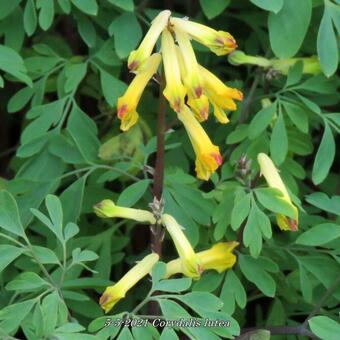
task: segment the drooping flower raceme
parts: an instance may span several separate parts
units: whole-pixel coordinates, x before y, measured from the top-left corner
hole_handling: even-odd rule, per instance
[[[236,256],[232,252],[234,248],[238,245],[238,242],[234,241],[230,242],[224,242],[218,243],[214,245],[209,249],[201,252],[196,253],[199,259],[202,270],[208,270],[210,269],[218,271],[220,273],[232,267],[236,262]],[[182,260],[179,258],[174,260],[167,263],[166,268],[166,274],[165,279],[177,273],[181,273],[185,274],[182,269]]]
[[[181,260],[180,266],[182,271],[185,275],[194,279],[199,279],[201,274],[202,269],[200,263],[200,261],[182,230],[182,227],[178,223],[171,215],[167,214],[163,214],[161,218],[161,222],[166,228],[172,239],[174,243],[178,253]]]
[[[159,258],[157,254],[153,253],[146,256],[131,269],[115,284],[106,288],[103,294],[100,298],[99,302],[106,314],[110,311],[118,301],[125,297],[128,290],[129,290],[145,276],[150,273],[154,265],[158,262]]]
[[[277,223],[281,230],[285,230],[298,231],[298,210],[292,202],[288,192],[281,178],[277,169],[271,159],[264,153],[259,153],[257,158],[260,168],[261,173],[264,177],[269,186],[269,187],[277,189],[282,193],[282,199],[286,201],[292,208],[294,212],[294,218],[293,218],[279,214],[276,215]]]
[[[225,55],[233,51],[237,46],[235,40],[230,33],[216,30],[201,24],[196,23],[189,20],[171,17],[171,12],[167,10],[159,13],[153,21],[151,26],[139,47],[131,53],[128,59],[128,67],[136,75],[125,94],[118,99],[117,111],[118,117],[121,121],[121,130],[126,131],[138,121],[138,114],[136,109],[142,93],[147,84],[158,68],[160,61],[159,53],[152,53],[157,41],[161,35],[161,48],[160,52],[163,65],[165,80],[165,87],[163,93],[165,97],[182,122],[187,121],[186,117],[188,112],[195,117],[195,121],[202,122],[208,118],[209,110],[209,103],[213,105],[215,118],[221,123],[226,124],[229,120],[225,111],[232,111],[237,109],[234,100],[242,100],[242,94],[239,90],[228,87],[219,79],[198,63],[191,42],[191,38],[206,46],[217,55]],[[187,131],[202,131],[208,144],[203,148],[203,143],[196,143],[197,140],[193,134],[189,134],[197,157],[196,168],[197,176],[202,179],[208,180],[212,174],[222,163],[218,148],[212,144],[202,129],[198,129],[195,123],[195,128],[189,129],[188,125],[184,126]]]
[[[121,120],[121,124],[120,128],[124,131],[128,130],[131,127],[137,122],[139,116],[136,110],[142,94],[147,84],[152,77],[156,72],[161,61],[161,57],[159,53],[155,53],[149,57],[143,64],[140,68],[138,73],[133,80],[126,91],[123,96],[118,98],[117,109],[118,118]]]
[[[211,140],[197,120],[194,117],[192,113],[188,107],[184,106],[183,110],[178,114],[178,118],[183,124],[186,130],[190,140],[193,146],[194,151],[196,155],[195,168],[198,178],[205,180],[209,179],[211,175],[222,163],[222,157],[219,150],[218,146],[212,144]]]
[[[156,220],[152,213],[148,211],[140,209],[121,207],[114,204],[114,202],[108,199],[106,199],[94,205],[94,210],[97,215],[102,218],[122,218],[131,219],[143,223],[155,224]]]

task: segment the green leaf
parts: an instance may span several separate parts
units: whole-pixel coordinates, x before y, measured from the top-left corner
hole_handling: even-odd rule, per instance
[[[70,14],[71,10],[71,5],[69,0],[58,0],[58,3],[64,13],[69,14]]]
[[[227,8],[230,3],[230,0],[216,0],[212,1],[208,0],[200,0],[200,4],[204,14],[206,15],[208,19],[211,19],[223,13],[223,11]]]
[[[56,254],[50,249],[45,247],[39,246],[32,246],[32,248],[36,257],[37,257],[38,261],[44,264],[60,264],[60,262]]]
[[[158,282],[162,279],[163,279],[166,273],[166,264],[162,262],[158,261],[156,264],[153,268],[151,273],[153,285]],[[153,289],[154,291],[154,288]]]
[[[251,139],[253,139],[261,135],[261,134],[267,127],[271,122],[275,114],[276,110],[276,103],[275,103],[263,108],[258,112],[255,115],[248,127],[249,137]]]
[[[177,335],[173,329],[165,327],[162,332],[160,337],[159,340],[179,340],[178,336]]]
[[[95,46],[96,44],[96,31],[94,26],[91,20],[84,15],[79,15],[78,20],[78,29],[79,33],[83,40],[87,45],[87,46],[91,48]]]
[[[43,1],[39,1],[37,4],[37,8],[40,8],[39,15],[39,24],[42,29],[46,31],[50,28],[53,22],[54,14],[54,0],[45,0]]]
[[[278,58],[289,58],[294,56],[298,51],[304,39],[310,22],[312,9],[312,4],[310,0],[285,0],[282,9],[277,14],[269,13],[268,24],[270,43],[273,51]]]
[[[58,307],[60,299],[58,292],[56,290],[44,297],[44,298],[42,302],[42,311],[44,318],[44,334],[51,334],[55,328],[57,324],[58,320]]]
[[[26,3],[24,11],[24,15],[23,20],[25,32],[26,32],[28,36],[30,36],[36,31],[37,25],[37,16],[34,1],[32,0],[28,0]]]
[[[132,12],[134,9],[134,4],[133,0],[108,0],[109,2],[118,7],[126,11]]]
[[[246,305],[247,299],[246,292],[241,282],[238,277],[233,270],[228,270],[227,275],[226,273],[225,281],[222,288],[220,298],[224,303],[222,310],[228,313],[232,314],[235,310],[235,301],[239,306],[242,310]]]
[[[65,68],[66,81],[64,85],[64,89],[66,93],[71,92],[76,90],[78,86],[85,76],[87,71],[87,63],[78,63],[76,64],[68,64]]]
[[[79,248],[77,248],[72,251],[72,258],[74,263],[84,262],[97,260],[98,259],[98,255],[94,252],[90,250],[82,250]]]
[[[290,119],[293,123],[300,131],[304,133],[308,133],[308,116],[306,112],[300,105],[291,103],[289,102],[283,101],[283,106],[286,112]]]
[[[325,316],[315,316],[308,320],[309,325],[313,333],[317,336],[324,340],[336,340],[339,338],[340,330],[340,326],[339,322],[336,321]]]
[[[11,281],[6,285],[6,289],[10,291],[12,290],[19,291],[28,291],[32,290],[41,289],[49,286],[48,282],[47,282],[41,278],[40,277],[40,276],[33,272],[24,272],[20,274],[15,278],[15,279]]]
[[[272,132],[270,143],[270,149],[271,157],[277,165],[278,165],[282,164],[286,157],[288,150],[288,142],[287,133],[283,116],[282,114],[279,114],[278,118]]]
[[[25,83],[32,88],[32,83],[31,79],[27,76],[27,70],[24,64],[23,60],[19,54],[11,48],[0,44],[0,69],[8,73],[19,80]]]
[[[331,223],[324,223],[312,227],[305,232],[299,236],[295,242],[299,244],[313,246],[319,246],[327,243],[340,237],[340,225],[335,224]]]
[[[278,13],[281,9],[283,5],[283,0],[250,0],[252,3],[262,9],[276,13]]]
[[[256,196],[258,200],[264,207],[273,212],[287,216],[293,218],[295,217],[295,213],[294,209],[291,204],[284,200],[282,194],[279,190],[272,188],[259,188],[255,190]]]
[[[72,222],[77,222],[80,215],[83,203],[84,191],[86,179],[86,175],[81,177],[74,182],[68,187],[64,190],[60,197],[63,209],[65,223]]]
[[[251,196],[250,194],[246,194],[243,198],[239,199],[235,204],[232,211],[231,218],[231,226],[233,230],[238,230],[244,220],[245,220],[249,213],[250,209]]]
[[[115,107],[117,103],[118,97],[122,96],[125,91],[127,87],[125,83],[110,74],[102,69],[100,69],[100,75],[101,85],[104,97],[110,106]]]
[[[299,61],[289,68],[287,79],[285,87],[288,87],[297,84],[301,79],[303,72],[303,63],[300,59]]]
[[[338,66],[339,58],[339,48],[337,42],[337,37],[334,30],[332,20],[330,8],[328,6],[326,1],[325,4],[325,8],[323,16],[320,25],[317,38],[317,50],[320,62],[321,68],[324,74],[328,77],[335,73]]]
[[[5,244],[1,244],[0,247],[0,255],[1,253],[0,262],[0,273],[13,261],[17,258],[24,252],[24,248],[19,248],[14,246]]]
[[[20,110],[27,104],[32,97],[34,93],[33,89],[29,87],[24,87],[24,88],[18,91],[12,96],[7,105],[7,109],[10,113],[19,111]]]
[[[131,51],[135,49],[139,42],[142,37],[142,31],[139,23],[134,13],[127,12],[119,16],[113,21],[109,27],[109,31],[110,35],[114,35],[114,43],[116,52],[118,56],[122,59],[126,58],[130,53]]]
[[[329,172],[335,157],[336,147],[333,135],[328,123],[327,124],[325,120],[325,128],[323,136],[315,158],[312,171],[312,179],[314,184],[317,185],[323,182],[326,178]]]
[[[2,329],[7,330],[8,333],[10,333],[18,328],[22,321],[28,314],[36,303],[38,299],[34,298],[29,300],[22,302],[11,304],[7,306],[0,311],[0,320],[5,320],[1,324]]]
[[[61,237],[62,237],[63,217],[63,212],[61,203],[58,197],[54,195],[47,195],[45,200],[46,206],[47,209],[52,223],[57,233]]]
[[[321,192],[316,192],[311,194],[306,197],[306,201],[314,206],[315,206],[323,210],[340,216],[340,196],[334,196],[330,198],[325,193]]]
[[[258,210],[261,214],[262,212],[257,208],[256,204],[253,204],[246,224],[244,229],[243,236],[243,242],[246,247],[249,247],[250,253],[253,257],[258,257],[261,251],[262,247],[262,238],[261,227],[258,220],[258,214],[259,216]]]
[[[71,1],[73,4],[75,6],[83,12],[87,14],[95,16],[98,12],[98,6],[96,0],[71,0]]]
[[[74,236],[79,233],[79,227],[75,224],[71,222],[67,224],[64,230],[64,236],[65,242],[72,238]]]
[[[191,292],[186,294],[179,297],[179,300],[183,302],[187,305],[193,310],[199,314],[200,314],[202,310],[216,311],[220,310],[223,306],[223,302],[217,297],[215,295],[208,292],[204,292],[194,291],[196,292]]]
[[[17,204],[13,196],[7,191],[1,190],[0,193],[0,227],[10,232],[19,236],[24,236],[25,234],[23,226],[20,218]]]
[[[2,20],[5,18],[15,10],[21,1],[22,0],[9,0],[11,1],[5,0],[1,0],[0,3],[0,20]]]
[[[192,280],[188,278],[181,278],[179,279],[172,279],[162,280],[155,284],[153,288],[153,289],[157,291],[174,292],[179,292],[187,290],[191,287]]]
[[[85,160],[89,163],[95,162],[97,159],[98,150],[100,145],[99,141],[96,136],[97,131],[96,127],[91,119],[84,113],[77,108],[74,108],[71,113],[67,125],[67,129],[70,133],[74,141]]]
[[[117,205],[123,206],[126,207],[130,207],[132,206],[141,199],[148,188],[150,184],[150,180],[149,179],[145,179],[137,182],[131,185],[125,189],[124,190],[120,195],[117,201]]]
[[[276,289],[276,284],[272,276],[267,272],[277,272],[278,268],[275,263],[268,259],[269,258],[261,257],[255,259],[250,256],[246,255],[239,255],[239,263],[241,270],[244,275],[249,281],[254,283],[266,296],[274,297]]]

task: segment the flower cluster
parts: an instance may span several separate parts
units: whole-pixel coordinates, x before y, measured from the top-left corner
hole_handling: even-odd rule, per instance
[[[121,121],[121,130],[126,131],[138,121],[137,107],[142,94],[147,84],[157,71],[162,60],[166,84],[163,93],[172,109],[176,112],[179,119],[184,125],[194,149],[196,156],[196,169],[197,177],[204,180],[208,180],[213,172],[221,165],[222,161],[219,148],[212,143],[199,122],[207,120],[211,103],[215,118],[224,125],[229,122],[226,112],[236,110],[236,104],[234,100],[242,100],[243,96],[239,90],[227,86],[217,77],[198,63],[191,43],[192,39],[206,46],[218,56],[225,55],[233,51],[237,46],[235,40],[229,33],[215,30],[207,26],[184,19],[171,17],[171,12],[166,10],[161,12],[153,21],[151,26],[137,50],[132,51],[128,59],[128,67],[131,72],[135,73],[135,77],[123,96],[118,99],[117,108],[118,117]],[[159,37],[161,41],[161,49],[159,53],[152,53]]]
[[[159,222],[166,228],[180,257],[167,263],[165,278],[180,273],[195,280],[199,279],[203,271],[211,269],[222,272],[233,266],[236,261],[236,256],[231,252],[238,244],[236,241],[219,243],[204,251],[196,253],[185,235],[183,231],[183,227],[176,221],[174,217],[168,214],[162,214]],[[123,276],[115,285],[107,287],[100,299],[100,304],[106,313],[113,308],[116,303],[121,299],[125,297],[127,291],[145,276],[150,273],[154,265],[158,262],[159,258],[157,254],[152,253],[148,255]],[[127,218],[144,223],[151,224],[157,222],[150,211],[121,207],[116,205],[110,200],[104,200],[96,205],[94,208],[97,215],[103,218],[111,218],[116,217],[123,218]]]

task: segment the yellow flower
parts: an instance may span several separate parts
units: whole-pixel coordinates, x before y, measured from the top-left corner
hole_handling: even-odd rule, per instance
[[[204,121],[208,119],[209,111],[209,101],[206,95],[202,94],[201,94],[199,98],[195,98],[192,94],[193,91],[188,88],[188,98],[187,103],[193,111],[196,118],[199,122],[200,122]],[[176,47],[176,51],[177,59],[179,64],[182,81],[185,83],[185,80],[187,76],[187,72],[183,56],[181,51],[179,47],[177,45]]]
[[[213,172],[222,164],[222,158],[219,151],[219,148],[212,143],[209,137],[204,130],[198,121],[194,117],[192,113],[188,107],[184,106],[182,111],[178,113],[178,117],[184,125],[187,132],[190,140],[193,146],[194,151],[196,155],[196,163],[195,161],[197,177],[204,180],[208,180]]]
[[[171,237],[174,243],[178,253],[181,260],[181,269],[185,275],[194,279],[199,279],[201,274],[201,269],[200,262],[190,243],[183,232],[182,228],[172,216],[167,214],[163,214],[161,218],[161,223],[165,226]]]
[[[236,262],[236,256],[232,252],[235,247],[240,243],[234,241],[230,242],[223,242],[213,245],[210,249],[196,253],[201,263],[202,270],[207,270],[212,269],[217,271],[220,273],[232,267]],[[166,268],[166,278],[178,273],[182,273],[182,268],[181,259],[179,258],[174,260],[167,263]]]
[[[170,106],[177,112],[181,110],[184,104],[184,98],[186,94],[186,90],[182,83],[181,78],[180,68],[176,53],[176,47],[172,35],[166,28],[162,34],[161,46],[162,50],[162,55],[163,59],[166,82],[166,86],[163,93],[169,102]]]
[[[200,97],[203,93],[203,86],[201,78],[199,72],[198,65],[194,51],[191,44],[190,39],[187,33],[175,28],[176,39],[178,43],[180,53],[182,57],[183,62],[185,71],[185,75],[182,79],[188,91],[188,95],[195,99]]]
[[[126,131],[136,123],[138,119],[138,114],[136,110],[140,99],[143,92],[147,84],[153,75],[156,73],[161,60],[161,56],[159,53],[155,53],[148,58],[144,63],[140,69],[140,70],[131,83],[123,96],[118,98],[117,109],[117,113],[118,117],[121,121],[121,130]]]
[[[174,18],[170,18],[170,23],[176,30],[176,28],[188,33],[191,37],[202,44],[206,46],[213,52],[218,56],[225,55],[233,51],[237,46],[236,41],[230,33],[222,31],[217,31],[207,26],[190,21],[186,19]]]
[[[259,153],[257,158],[260,168],[261,173],[264,177],[270,187],[277,189],[281,192],[283,196],[282,199],[292,206],[295,214],[293,219],[289,217],[279,214],[276,215],[277,223],[281,230],[285,230],[298,231],[298,210],[293,204],[286,188],[281,178],[277,169],[270,158],[264,153]]]
[[[129,56],[128,61],[128,68],[132,71],[139,71],[139,69],[146,59],[150,56],[159,36],[168,23],[169,18],[172,13],[168,10],[164,10],[158,14],[152,22],[152,24],[137,50],[132,51]]]
[[[139,222],[146,223],[155,224],[156,222],[155,218],[151,212],[144,210],[117,206],[114,202],[108,199],[106,199],[94,205],[94,210],[97,215],[102,218],[122,218],[131,219]]]
[[[188,101],[187,103],[193,111],[196,118],[196,119],[200,122],[204,121],[208,119],[209,111],[209,101],[207,96],[203,94],[199,97],[201,98],[194,98],[190,96],[188,96]]]
[[[106,314],[110,311],[118,301],[125,297],[126,293],[138,282],[145,276],[150,273],[154,265],[158,262],[159,258],[157,254],[153,253],[146,256],[131,269],[114,285],[106,288],[103,294],[100,298],[99,302]]]
[[[217,120],[221,123],[227,123],[229,120],[225,114],[224,110],[228,110],[232,111],[237,109],[236,105],[233,99],[238,100],[242,100],[243,96],[242,92],[237,89],[228,87],[217,77],[212,73],[205,68],[199,65],[199,70],[202,77],[203,78],[204,88],[214,108],[214,114]]]

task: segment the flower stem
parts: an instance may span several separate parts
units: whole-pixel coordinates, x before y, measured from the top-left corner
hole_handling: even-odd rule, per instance
[[[159,109],[157,123],[157,144],[156,161],[154,174],[153,193],[155,200],[161,203],[162,196],[163,192],[164,170],[164,158],[165,136],[166,121],[165,117],[166,107],[166,101],[163,95],[164,83],[164,77],[161,78],[160,85],[160,90]],[[151,249],[155,252],[161,257],[162,253],[163,227],[160,225],[152,226],[151,233]]]

